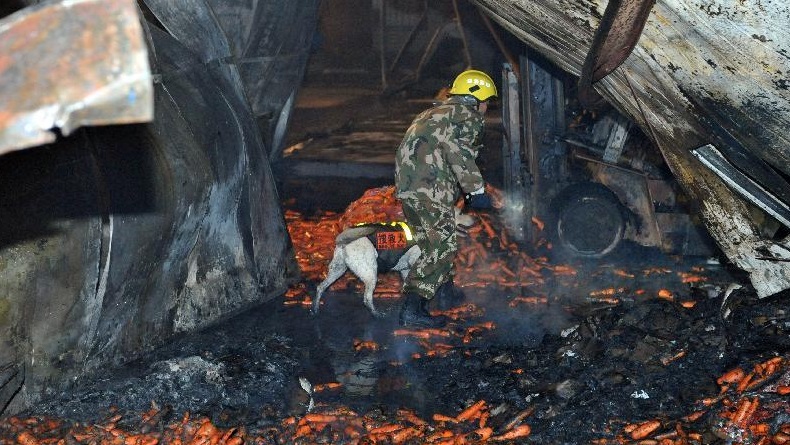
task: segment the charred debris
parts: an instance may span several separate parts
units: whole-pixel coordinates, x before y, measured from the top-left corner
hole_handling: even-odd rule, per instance
[[[311,292],[331,254],[333,237],[344,226],[376,214],[398,215],[390,187],[371,189],[343,212],[322,211],[309,217],[291,209],[286,216],[303,278],[282,297],[189,337],[178,339],[146,359],[106,373],[0,423],[0,436],[10,443],[278,443],[597,443],[684,444],[781,443],[788,438],[790,377],[785,294],[758,301],[736,273],[708,259],[672,256],[634,246],[605,261],[554,262],[516,250],[496,213],[476,215],[481,220],[462,244],[457,281],[468,295],[462,304],[443,312],[453,320],[445,330],[407,330],[397,326],[398,276],[383,276],[376,293],[377,305],[390,315],[381,320],[373,319],[361,301],[359,281],[349,275],[329,289],[319,316],[310,315]]]

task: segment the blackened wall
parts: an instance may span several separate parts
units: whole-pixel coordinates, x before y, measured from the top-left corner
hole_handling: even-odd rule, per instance
[[[155,82],[155,119],[149,124],[87,128],[60,139],[54,144],[5,155],[0,163],[0,386],[0,412],[15,412],[44,397],[62,391],[97,368],[122,364],[182,333],[193,331],[283,293],[293,258],[265,144],[232,48],[212,8],[203,0],[148,0],[140,3]],[[282,0],[266,3],[301,19],[292,21],[290,33],[300,30],[308,41],[313,32],[318,2]],[[261,73],[273,97],[287,97],[299,84],[303,67],[291,69],[281,78],[276,70]],[[257,13],[261,21],[278,18]]]

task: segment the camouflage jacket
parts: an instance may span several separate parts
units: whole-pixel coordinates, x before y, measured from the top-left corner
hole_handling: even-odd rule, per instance
[[[473,107],[462,102],[460,97],[452,96],[449,99],[419,114],[408,129],[396,153],[395,181],[397,198],[425,199],[453,206],[461,192],[469,193],[480,189],[485,183],[475,162],[480,148],[479,144],[484,125],[483,115]]]

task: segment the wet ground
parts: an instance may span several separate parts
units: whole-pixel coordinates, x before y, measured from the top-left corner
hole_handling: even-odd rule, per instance
[[[531,435],[504,443],[576,444],[629,442],[626,425],[658,418],[660,432],[678,443],[753,443],[724,428],[719,411],[729,409],[721,396],[713,407],[704,408],[700,401],[725,394],[716,378],[733,367],[749,369],[755,364],[787,353],[786,295],[756,303],[746,288],[734,292],[723,307],[729,285],[746,282],[741,274],[709,258],[682,258],[628,244],[619,254],[599,261],[556,264],[536,259],[531,277],[517,285],[476,275],[479,268],[459,271],[466,298],[447,313],[454,318],[446,330],[432,332],[404,330],[396,323],[400,297],[397,293],[378,293],[374,302],[387,316],[376,320],[362,304],[359,286],[353,280],[329,290],[317,316],[309,312],[309,299],[319,277],[305,272],[290,293],[196,334],[176,340],[142,360],[79,383],[74,390],[37,405],[19,416],[49,416],[85,425],[100,423],[115,415],[113,424],[137,429],[140,414],[154,407],[160,431],[186,414],[209,418],[215,426],[241,432],[248,443],[360,443],[360,435],[373,444],[370,423],[355,432],[326,422],[308,434],[288,430],[307,414],[348,408],[368,422],[399,418],[405,409],[427,422],[403,442],[381,435],[377,443],[441,443],[427,438],[441,431],[459,430],[464,410],[484,400],[484,416],[475,417],[475,428],[491,427],[493,434],[503,434],[521,423],[530,425]],[[405,101],[391,108],[368,96],[362,102],[368,111],[363,117],[336,115],[332,124],[319,118],[334,106],[305,106],[300,112],[326,127],[321,132],[306,124],[295,126],[301,157],[301,173],[281,179],[284,207],[294,212],[290,217],[318,225],[322,218],[332,218],[367,189],[391,183],[386,171],[396,137],[411,116],[393,110],[424,107],[425,101]],[[353,150],[356,168],[370,173],[356,177],[338,162],[330,176],[311,175],[312,162],[323,160],[310,151],[311,143],[337,151],[365,140],[368,148]],[[787,400],[759,386],[746,392],[779,414],[769,419],[773,435],[790,419]],[[784,369],[763,384],[786,385],[790,375]],[[469,428],[455,443],[481,443]],[[513,253],[505,249],[491,254],[513,261]],[[0,437],[8,437],[14,426],[2,424]],[[330,259],[325,255],[314,259],[321,267]],[[692,421],[684,417],[705,410]],[[68,443],[82,442],[72,434]],[[493,241],[473,238],[468,243]]]

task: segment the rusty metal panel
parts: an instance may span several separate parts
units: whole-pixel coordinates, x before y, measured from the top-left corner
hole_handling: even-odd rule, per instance
[[[153,91],[147,52],[135,0],[73,0],[39,5],[24,9],[0,21],[0,97],[4,98],[0,112],[0,154],[55,141],[57,135],[51,131],[56,127],[66,136],[79,126],[146,122],[153,118]]]
[[[621,64],[628,57],[638,41],[655,0],[611,0],[608,4],[603,18],[598,28],[591,48],[582,71],[582,80],[587,79],[591,85],[610,73]]]

